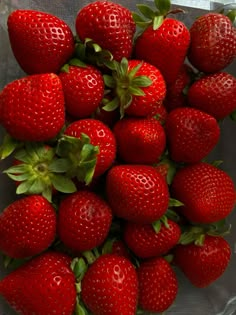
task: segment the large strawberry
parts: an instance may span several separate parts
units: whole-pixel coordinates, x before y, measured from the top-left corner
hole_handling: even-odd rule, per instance
[[[108,1],[95,1],[85,6],[78,12],[75,23],[76,31],[81,41],[85,41],[87,38],[91,39],[105,50],[109,50],[115,60],[120,61],[123,57],[130,58],[132,51],[133,39],[136,28],[131,12],[128,8],[124,7],[119,4]]]
[[[210,223],[219,221],[227,217],[233,209],[235,204],[235,192],[233,180],[231,178],[226,172],[210,164],[203,162],[201,162],[196,164],[183,167],[184,168],[178,170],[173,180],[171,188],[172,196],[181,201],[184,205],[180,210],[189,221],[200,223]]]
[[[21,78],[7,84],[4,88],[1,94],[1,123],[9,134],[14,138],[24,141],[45,141],[55,137],[59,133],[63,126],[65,121],[65,115],[64,98],[61,81],[57,75],[52,73],[45,74],[37,74]]]
[[[17,61],[23,70],[28,74],[45,73],[52,72],[57,73],[61,68],[73,54],[74,50],[74,39],[72,31],[64,21],[53,15],[48,13],[32,10],[22,10],[18,9],[11,13],[8,18],[8,31],[11,47]]]
[[[83,301],[90,311],[95,315],[108,315],[106,314],[118,315],[122,314],[127,315],[134,315],[136,311],[138,299],[138,284],[137,275],[134,267],[130,261],[124,257],[114,254],[106,254],[99,257],[89,268],[82,280],[81,285],[81,296]]]
[[[151,223],[159,219],[167,211],[169,200],[169,195],[167,183],[164,178],[154,167],[146,165],[115,165],[108,171],[106,182],[106,190],[108,201],[115,215],[122,218],[139,223]]]
[[[176,265],[180,268],[192,284],[200,288],[206,287],[219,278],[223,274],[227,267],[229,263],[231,255],[231,251],[230,246],[227,241],[223,238],[219,236],[214,236],[206,235],[204,241],[202,245],[198,245],[191,243],[186,245],[178,244],[174,250],[174,261]]]
[[[226,16],[220,13],[212,12],[205,14],[195,20],[190,29],[191,41],[188,53],[188,58],[194,67],[203,72],[208,73],[214,73],[224,69],[227,66],[233,61],[236,55],[236,33],[232,24],[231,20]]]
[[[177,162],[194,163],[199,162],[209,154],[218,142],[220,135],[220,129],[216,120],[214,117],[204,112],[194,108],[183,107],[181,108],[176,108],[170,112],[167,118],[165,127],[169,151],[172,159]]]
[[[31,315],[33,314],[42,315],[63,314],[72,315],[76,304],[76,298],[75,277],[70,267],[71,258],[61,253],[49,251],[34,258],[6,276],[5,278],[0,281],[0,293],[19,314],[26,315]]]

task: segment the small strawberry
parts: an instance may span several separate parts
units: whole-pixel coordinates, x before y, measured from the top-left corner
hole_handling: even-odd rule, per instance
[[[99,257],[89,268],[82,280],[81,285],[81,296],[83,301],[90,311],[95,315],[105,315],[109,314],[118,315],[122,314],[127,315],[134,315],[136,312],[138,297],[138,281],[136,272],[134,267],[128,259],[115,254],[106,254]]]
[[[120,158],[127,163],[142,164],[152,164],[158,161],[160,157],[163,153],[165,149],[166,141],[166,137],[164,129],[157,119],[153,118],[141,118],[130,117],[119,120],[116,124],[113,129],[114,134],[117,142],[117,153]]]
[[[170,264],[162,257],[154,258],[141,262],[141,263],[137,270],[139,285],[139,305],[142,310],[149,312],[162,313],[170,307],[174,301],[177,295],[178,291],[178,284],[176,275]]]
[[[236,108],[235,96],[236,94],[236,78],[232,75],[228,73],[224,72],[219,72],[213,74],[204,76],[198,80],[189,88],[188,93],[188,101],[191,106],[198,109],[210,114],[218,120],[224,118],[232,113]]]
[[[236,55],[236,33],[232,24],[231,20],[226,16],[220,13],[212,12],[200,16],[198,19],[196,19],[190,28],[191,42],[188,53],[188,58],[192,65],[200,71],[207,73],[214,73],[222,70],[228,66],[234,59]]]
[[[230,246],[227,241],[223,238],[219,236],[214,236],[206,235],[204,241],[202,245],[197,245],[192,243],[185,245],[180,244],[175,247],[174,252],[174,262],[182,271],[193,285],[200,288],[206,287],[218,279],[223,274],[227,267],[229,263],[231,255],[231,251]]]
[[[24,141],[46,141],[57,136],[65,122],[65,116],[64,97],[61,82],[58,76],[52,73],[45,74],[37,74],[21,78],[7,84],[4,88],[1,95],[1,123],[6,130],[13,138]]]
[[[211,223],[219,221],[227,217],[233,209],[235,204],[235,192],[233,180],[231,178],[226,172],[210,164],[203,162],[201,162],[196,164],[183,167],[177,171],[172,183],[171,188],[172,196],[184,204],[179,210],[181,211],[188,220],[198,223]]]
[[[108,200],[114,214],[117,216],[127,220],[139,223],[151,223],[159,219],[167,211],[169,200],[169,195],[167,183],[163,177],[154,167],[146,165],[115,165],[108,172],[106,180],[106,192]]]
[[[219,141],[220,133],[220,129],[216,120],[213,116],[194,108],[183,107],[181,108],[177,108],[171,111],[168,116],[166,122],[165,127],[167,139],[167,142],[171,158],[176,162],[194,163],[199,162],[209,154]]]
[[[102,244],[108,233],[110,228],[112,217],[111,210],[107,203],[94,193],[89,191],[83,190],[84,191],[79,191],[64,198],[59,205],[58,224],[58,235],[62,242],[69,248],[77,252],[81,252],[89,250]]]
[[[110,51],[116,61],[120,61],[124,57],[128,58],[131,56],[133,40],[136,28],[131,12],[128,8],[124,7],[119,4],[108,1],[95,1],[85,6],[78,12],[75,23],[76,32],[80,39],[80,40],[84,41],[88,38],[92,40],[102,47],[102,49]]]
[[[28,74],[47,73],[51,72],[58,73],[60,69],[74,53],[74,39],[72,31],[64,21],[53,15],[48,13],[32,10],[22,10],[18,9],[11,13],[8,18],[8,31],[11,47],[16,59],[23,71]]]
[[[63,314],[72,315],[76,304],[76,298],[75,277],[70,267],[71,258],[64,254],[50,251],[42,254],[34,258],[26,263],[3,278],[0,282],[0,293],[8,302],[17,313],[24,315],[31,315],[33,314],[42,315]]]

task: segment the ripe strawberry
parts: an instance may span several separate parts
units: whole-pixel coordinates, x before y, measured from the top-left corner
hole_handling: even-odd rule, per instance
[[[72,315],[76,304],[76,298],[75,277],[70,267],[71,259],[64,254],[50,251],[42,254],[34,258],[6,276],[5,278],[0,281],[0,293],[19,314],[26,315],[30,315],[34,314],[41,315],[64,314]]]
[[[106,182],[106,190],[108,201],[112,209],[113,213],[117,216],[127,220],[139,223],[151,223],[159,219],[167,210],[169,201],[169,195],[167,183],[163,177],[154,167],[145,165],[115,165],[108,171]]]
[[[45,141],[55,137],[63,127],[65,120],[64,96],[60,79],[56,74],[51,73],[49,74],[38,74],[24,77],[11,82],[4,87],[1,96],[1,123],[6,130],[13,138],[24,141]]]
[[[30,195],[32,196],[27,196],[13,202],[3,210],[0,216],[0,250],[9,257],[16,258],[24,258],[36,255],[47,249],[52,243],[56,235],[56,217],[55,210],[51,204],[43,197],[39,195]]]
[[[176,245],[180,238],[181,232],[179,225],[173,221],[168,219],[167,226],[165,224],[161,224],[160,231],[156,232],[151,224],[139,224],[132,222],[126,222],[124,229],[124,241],[133,252],[137,256],[141,258],[148,258],[155,257],[163,255],[167,253]]]
[[[194,285],[200,288],[206,287],[219,278],[223,274],[227,267],[229,263],[231,255],[231,251],[230,246],[226,240],[219,236],[214,236],[206,235],[203,245],[196,245],[193,243],[186,245],[178,244],[174,250],[174,262],[182,271],[190,281]]]
[[[78,118],[82,118],[89,117],[96,109],[100,104],[102,100],[104,93],[104,83],[102,75],[100,71],[96,68],[90,65],[88,65],[83,67],[79,66],[69,66],[63,71],[58,75],[62,83],[65,100],[65,107],[67,112],[74,117]]]
[[[58,233],[61,240],[67,247],[77,252],[81,252],[92,249],[100,245],[105,240],[110,228],[112,217],[111,210],[107,203],[94,193],[89,191],[83,190],[84,191],[79,191],[64,198],[61,202],[59,207],[58,224]]]
[[[95,1],[85,6],[78,12],[75,23],[76,33],[83,42],[86,38],[90,38],[105,50],[109,50],[115,60],[120,61],[124,57],[128,58],[131,56],[133,40],[136,28],[131,11],[125,7],[118,4],[107,1]]]
[[[174,271],[168,262],[162,257],[154,258],[141,262],[140,266],[137,269],[138,278],[139,284],[139,305],[144,311],[151,312],[155,312],[161,313],[168,309],[172,304],[177,296],[178,288],[178,284],[176,276]]]
[[[216,120],[213,116],[194,108],[183,107],[172,110],[169,114],[167,118],[165,127],[169,151],[172,159],[177,162],[194,163],[199,162],[208,155],[218,142],[220,135],[220,129]]]
[[[43,12],[32,10],[19,10],[12,11],[8,18],[8,31],[11,47],[15,57],[20,66],[27,74],[48,73],[50,72],[57,73],[72,55],[74,51],[74,40],[72,31],[64,21],[53,15]]]
[[[218,73],[207,75],[198,80],[189,88],[188,95],[188,100],[189,104],[193,107],[201,110],[208,113],[217,119],[222,119],[231,114],[236,108],[235,96],[236,94],[236,78],[232,75],[228,73],[224,72],[218,72]]]
[[[224,69],[227,66],[233,61],[236,55],[236,33],[232,24],[232,23],[228,17],[219,13],[211,12],[201,16],[195,20],[190,29],[191,41],[188,53],[188,58],[192,65],[200,71],[207,73],[214,73]]]
[[[166,138],[164,129],[157,119],[153,118],[139,118],[129,117],[120,120],[116,123],[113,129],[114,134],[116,138],[117,144],[117,152],[119,156],[123,161],[127,163],[142,164],[152,164],[158,161],[159,157],[161,156],[164,151],[166,143]]]
[[[171,188],[172,196],[183,203],[184,205],[180,210],[189,221],[200,223],[213,223],[225,218],[230,214],[234,207],[235,203],[235,193],[234,184],[230,176],[224,171],[210,164],[203,162],[201,162],[196,164],[183,167],[184,168],[178,170],[173,180]]]
[[[138,296],[138,282],[136,272],[134,267],[128,259],[115,254],[106,254],[99,257],[89,268],[82,280],[81,285],[81,296],[83,301],[90,311],[95,315],[104,315],[109,314],[118,315],[122,314],[127,315],[134,315],[136,311]]]

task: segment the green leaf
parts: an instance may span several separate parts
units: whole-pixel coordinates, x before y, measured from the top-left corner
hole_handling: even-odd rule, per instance
[[[19,184],[19,185],[16,190],[16,194],[24,194],[28,192],[30,188],[33,183],[33,182],[29,180],[30,181],[25,181]]]
[[[153,19],[155,15],[155,13],[148,5],[144,4],[138,4],[136,5],[138,9],[142,14],[145,17],[149,19]]]
[[[116,87],[116,83],[113,77],[109,75],[103,75],[103,79],[105,84],[107,87],[112,89]]]
[[[13,138],[8,134],[5,134],[3,138],[3,141],[0,147],[0,159],[2,160],[6,158],[12,154],[21,144],[22,146],[22,142],[19,141]]]
[[[69,65],[80,67],[85,68],[87,67],[87,64],[81,60],[77,58],[74,58],[69,61]]]
[[[32,180],[32,184],[29,188],[27,192],[29,194],[41,194],[43,192],[44,188],[44,184],[41,178],[34,178],[36,179]]]
[[[154,20],[153,21],[153,30],[157,30],[162,24],[164,20],[163,16],[155,16]]]
[[[132,95],[139,96],[144,96],[145,94],[143,90],[137,87],[129,86],[128,92],[129,91]]]
[[[108,111],[113,111],[119,107],[120,103],[118,98],[116,96],[112,101],[108,102],[105,106],[102,107],[103,110]]]
[[[58,173],[62,173],[66,172],[70,169],[71,165],[71,163],[70,159],[63,158],[59,158],[54,160],[49,164],[48,169],[51,172]]]
[[[138,14],[136,12],[132,12],[132,16],[134,20],[136,23],[141,22],[142,23],[146,23],[146,20]]]
[[[72,193],[76,191],[77,190],[75,185],[73,181],[65,176],[57,174],[53,174],[55,175],[51,176],[51,182],[54,188],[58,191],[64,193]]]
[[[22,174],[26,172],[28,168],[29,167],[25,164],[20,164],[18,165],[12,166],[9,168],[3,171],[3,173],[6,173],[7,175],[10,174]]]
[[[184,206],[184,204],[180,201],[176,199],[172,198],[170,198],[169,201],[169,207],[177,207]]]
[[[141,76],[143,75],[135,77],[132,81],[132,84],[137,86],[140,87],[146,87],[150,86],[153,82],[149,77],[145,76]]]
[[[161,224],[162,224],[160,220],[158,220],[154,222],[153,221],[152,226],[156,233],[158,233],[159,232],[161,228]]]
[[[231,20],[232,24],[234,24],[236,19],[236,9],[231,9],[233,10],[229,10],[229,12],[227,14],[228,18]]]
[[[161,15],[167,15],[171,8],[171,1],[169,0],[154,0],[155,5],[158,10],[159,10]]]
[[[231,121],[232,120],[236,122],[236,110],[234,111],[230,114]]]

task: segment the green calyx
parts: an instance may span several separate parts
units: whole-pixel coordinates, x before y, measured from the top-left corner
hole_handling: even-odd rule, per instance
[[[20,141],[13,138],[8,134],[6,133],[3,138],[3,140],[0,146],[0,160],[2,160],[6,158],[12,154],[16,149],[18,149],[23,146],[23,142]]]

